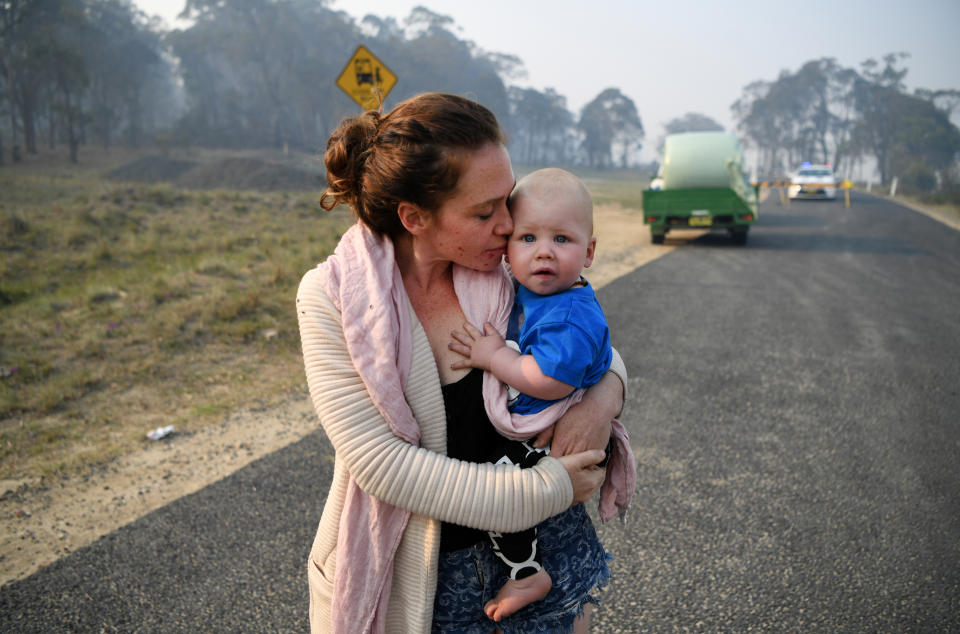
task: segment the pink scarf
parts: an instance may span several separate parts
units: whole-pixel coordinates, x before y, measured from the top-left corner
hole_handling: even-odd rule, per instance
[[[420,429],[404,396],[412,358],[412,334],[408,299],[395,259],[392,241],[357,223],[346,232],[332,255],[319,265],[325,290],[341,314],[347,350],[373,402],[397,437],[419,447]],[[367,495],[350,476],[340,522],[332,606],[333,632],[384,632],[394,557],[411,512]],[[454,265],[453,271],[455,290],[466,315],[473,324],[492,323],[504,333],[512,304],[513,287],[504,268],[486,274]],[[626,509],[635,484],[635,468],[622,469],[633,478],[617,476],[612,484],[611,463],[601,493],[601,517],[613,516],[616,508]],[[484,379],[484,399],[489,405],[494,398],[506,408],[505,387],[497,381]],[[622,463],[629,456],[629,466],[635,465],[624,429],[614,457]]]

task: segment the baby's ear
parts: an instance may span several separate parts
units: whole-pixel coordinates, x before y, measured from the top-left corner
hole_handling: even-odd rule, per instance
[[[587,247],[585,259],[583,267],[588,268],[590,267],[594,258],[595,251],[597,242],[597,238],[595,236],[590,238]]]

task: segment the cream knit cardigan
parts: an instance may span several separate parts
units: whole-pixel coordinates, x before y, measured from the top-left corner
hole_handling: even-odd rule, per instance
[[[335,451],[334,474],[308,562],[311,632],[331,631],[331,604],[339,524],[349,472],[366,493],[412,512],[395,557],[386,624],[387,631],[417,634],[430,631],[436,583],[441,520],[481,529],[512,533],[529,527],[568,508],[572,502],[572,484],[560,461],[547,457],[534,468],[521,470],[508,466],[466,462],[446,457],[446,423],[442,392],[435,361],[424,331],[411,308],[413,355],[405,395],[421,428],[421,448],[397,439],[369,397],[347,353],[340,315],[320,283],[318,269],[305,274],[296,296],[308,389],[321,423]],[[625,366],[615,352],[612,369],[626,383]]]

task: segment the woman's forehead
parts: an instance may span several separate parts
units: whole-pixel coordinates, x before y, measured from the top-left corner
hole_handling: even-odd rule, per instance
[[[509,156],[504,146],[500,144],[489,144],[471,153],[464,158],[462,169],[458,183],[457,191],[474,199],[473,203],[478,204],[499,200],[508,195],[512,190],[516,182],[512,169]]]

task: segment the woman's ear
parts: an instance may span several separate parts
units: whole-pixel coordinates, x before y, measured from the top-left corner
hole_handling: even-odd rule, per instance
[[[408,232],[412,235],[420,235],[426,227],[429,220],[428,216],[419,206],[406,202],[400,202],[397,209],[398,216],[401,223]]]

